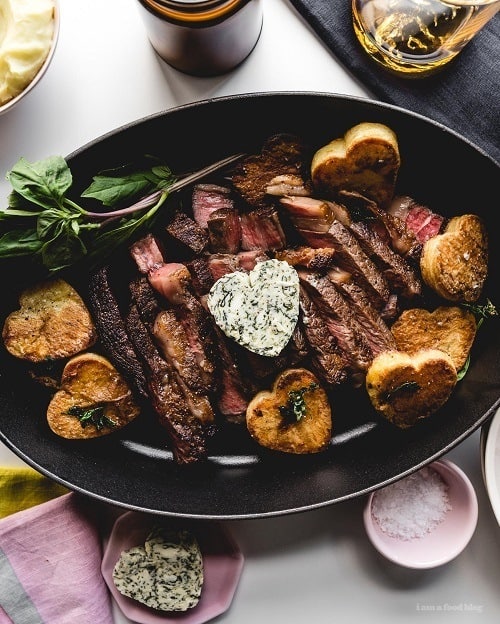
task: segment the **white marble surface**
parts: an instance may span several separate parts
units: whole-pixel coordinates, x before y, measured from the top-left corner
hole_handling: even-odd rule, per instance
[[[21,155],[32,161],[53,154],[67,154],[88,141],[137,118],[181,104],[209,97],[257,91],[322,91],[371,97],[338,63],[286,0],[264,0],[264,28],[256,48],[244,64],[224,77],[194,78],[177,72],[158,59],[148,41],[134,0],[61,0],[61,33],[53,64],[40,84],[13,110],[0,118],[0,198],[4,203],[9,189],[4,176]],[[306,621],[318,624],[366,622],[386,624],[443,623],[497,624],[500,614],[500,529],[489,504],[482,478],[480,456],[480,434],[479,430],[447,455],[467,473],[476,489],[480,506],[477,530],[465,551],[449,564],[429,571],[411,571],[394,565],[381,558],[368,541],[362,523],[363,498],[314,511],[275,518],[227,522],[245,555],[245,566],[232,606],[216,622],[298,624]],[[21,465],[21,461],[0,443],[1,464]],[[116,609],[116,624],[125,624],[128,620]]]

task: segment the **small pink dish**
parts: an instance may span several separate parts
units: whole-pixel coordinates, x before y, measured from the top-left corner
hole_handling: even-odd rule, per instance
[[[432,463],[427,467],[436,471],[447,486],[447,493],[451,509],[445,512],[443,520],[423,535],[409,539],[394,537],[383,531],[374,517],[372,508],[375,491],[369,495],[364,511],[364,523],[367,534],[375,548],[390,561],[408,568],[421,569],[433,568],[449,562],[461,553],[470,541],[477,526],[478,514],[478,503],[475,491],[468,477],[459,467],[449,460],[443,459]]]
[[[215,521],[197,521],[159,518],[152,515],[135,512],[127,512],[120,516],[115,522],[105,549],[101,567],[102,574],[114,599],[125,616],[139,624],[166,624],[170,623],[201,624],[223,613],[229,608],[238,585],[244,562],[243,556],[238,546],[225,526]],[[153,609],[121,594],[113,583],[113,569],[122,552],[136,546],[143,545],[151,529],[159,525],[187,529],[197,538],[203,558],[204,574],[204,582],[200,600],[196,606],[184,612],[166,612]]]

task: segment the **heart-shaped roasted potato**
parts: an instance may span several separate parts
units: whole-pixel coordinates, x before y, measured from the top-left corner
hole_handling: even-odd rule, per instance
[[[276,356],[284,349],[293,333],[299,316],[299,281],[297,271],[285,261],[274,259],[258,263],[250,272],[238,271],[224,275],[212,286],[207,299],[207,305],[217,324],[225,334],[249,350],[264,356]]]
[[[488,270],[488,244],[487,233],[482,220],[479,216],[471,214],[453,217],[446,227],[444,233],[433,237],[426,241],[423,247],[420,262],[422,276],[427,285],[443,298],[450,301],[471,303],[477,301],[481,294]]]
[[[465,364],[476,335],[477,325],[474,315],[470,312],[457,306],[440,306],[431,312],[425,309],[415,308],[403,311],[391,328],[399,350],[411,354],[425,348],[432,348],[441,350],[450,355],[457,371],[461,370]]]
[[[265,390],[258,393],[249,403],[246,414],[246,421],[248,430],[253,439],[266,448],[287,453],[299,454],[316,453],[325,449],[331,437],[332,427],[332,417],[330,405],[326,393],[321,387],[315,375],[306,369],[287,369],[278,375],[270,391]]]
[[[140,411],[125,380],[110,362],[99,354],[88,352],[74,357],[68,361],[63,370],[60,387],[50,401],[47,411],[47,421],[52,431],[62,437],[70,439],[83,439],[99,437],[120,429],[137,417]]]
[[[387,207],[393,196],[398,173],[401,163],[397,138],[394,132],[384,124],[368,122],[362,122],[349,129],[343,137],[335,139],[321,148],[314,154],[311,165],[311,178],[316,191],[326,198],[335,199],[340,191],[355,191],[374,201],[381,207]]]
[[[75,289],[63,279],[57,278],[44,281],[24,290],[19,297],[19,309],[11,312],[5,320],[2,335],[7,350],[16,357],[35,362],[40,362],[71,357],[93,345],[97,339],[97,333],[92,319],[84,301]]]
[[[374,359],[367,372],[365,383],[370,400],[376,411],[387,420],[401,429],[411,427],[420,419],[428,417],[445,404],[457,382],[457,371],[450,356],[444,352],[437,349],[423,349],[411,355],[398,351],[389,351],[381,353]]]

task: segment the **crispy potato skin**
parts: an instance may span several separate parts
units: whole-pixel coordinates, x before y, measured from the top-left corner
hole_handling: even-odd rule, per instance
[[[488,241],[485,227],[480,217],[472,214],[468,214],[452,218],[446,227],[444,233],[430,238],[423,246],[420,262],[422,276],[427,285],[439,295],[448,301],[473,303],[479,299],[487,276],[488,268]]]
[[[246,414],[247,427],[250,434],[261,446],[286,453],[299,454],[315,453],[325,450],[331,437],[332,429],[332,417],[330,405],[325,391],[321,388],[315,375],[306,369],[287,369],[278,375],[270,391],[260,391],[249,403]],[[312,384],[319,384],[316,388],[308,390],[303,396],[306,407],[306,413],[299,421],[291,424],[286,424],[279,407],[288,403],[290,391],[309,388]]]
[[[376,411],[384,418],[401,429],[405,429],[414,425],[418,420],[428,417],[439,409],[448,399],[457,382],[457,372],[450,356],[444,352],[437,349],[422,349],[410,355],[399,351],[389,351],[379,354],[373,361],[367,372],[365,384],[368,395]]]
[[[386,207],[392,199],[401,162],[397,138],[393,130],[381,123],[363,122],[349,129],[344,136],[336,139],[322,147],[314,154],[311,165],[311,177],[314,187],[327,198],[335,198],[340,190],[355,191],[373,200],[381,207]]]
[[[75,356],[70,359],[63,370],[60,389],[54,394],[47,409],[47,421],[52,431],[63,438],[72,439],[86,439],[104,436],[120,429],[136,418],[139,414],[140,410],[129,387],[121,375],[107,359],[98,354],[89,352]],[[104,415],[114,422],[115,426],[106,426],[99,430],[94,425],[90,424],[84,428],[77,417],[67,413],[72,406],[89,407],[97,404],[105,404]]]
[[[5,346],[10,353],[16,357],[33,362],[70,357],[94,345],[97,339],[97,333],[91,316],[82,298],[70,284],[60,278],[40,283],[22,292],[19,299],[20,309],[14,311],[5,319],[2,335]]]
[[[465,364],[476,335],[477,327],[476,319],[472,313],[458,306],[440,306],[431,312],[425,309],[415,308],[403,311],[391,328],[399,350],[411,354],[425,348],[433,348],[441,350],[450,355],[457,371],[461,370]]]

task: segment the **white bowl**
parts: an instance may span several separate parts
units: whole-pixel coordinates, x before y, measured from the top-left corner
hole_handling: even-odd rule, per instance
[[[483,427],[481,431],[481,457],[483,476],[490,503],[498,523],[500,526],[500,407],[491,419]]]
[[[50,48],[46,58],[38,71],[32,79],[20,93],[0,106],[0,115],[1,115],[11,110],[21,100],[39,83],[46,72],[53,58],[56,49],[59,36],[60,26],[60,0],[54,0],[54,30]]]
[[[471,482],[464,472],[451,461],[445,459],[432,462],[429,467],[439,473],[448,487],[448,495],[451,509],[445,512],[444,519],[428,532],[421,536],[410,539],[395,538],[383,531],[372,515],[372,503],[376,492],[371,493],[364,510],[364,523],[367,534],[375,548],[390,561],[405,567],[419,569],[433,568],[449,562],[462,552],[469,542],[476,528],[478,516],[478,504],[476,494]]]

